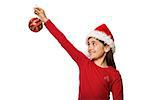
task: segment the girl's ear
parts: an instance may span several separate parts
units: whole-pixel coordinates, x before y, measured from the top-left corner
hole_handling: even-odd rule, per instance
[[[111,46],[108,45],[104,46],[104,50],[105,52],[109,52],[110,51],[110,47]]]

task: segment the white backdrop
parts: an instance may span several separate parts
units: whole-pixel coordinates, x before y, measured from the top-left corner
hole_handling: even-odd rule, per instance
[[[115,39],[116,47],[115,59],[117,67],[121,74],[123,79],[124,89],[124,100],[146,100],[150,99],[149,95],[150,85],[150,79],[148,76],[150,75],[149,66],[150,68],[149,59],[150,41],[149,37],[150,32],[149,28],[150,24],[149,5],[148,0],[78,0],[10,0],[1,0],[0,3],[0,100],[78,100],[78,74],[79,74],[77,65],[55,39],[47,30],[45,27],[38,33],[31,32],[28,28],[28,22],[30,18],[37,16],[33,14],[33,8],[37,5],[44,8],[47,15],[52,21],[66,36],[74,45],[77,48],[86,54],[87,46],[86,48],[85,41],[86,35],[99,25],[103,23],[106,23],[112,32]]]

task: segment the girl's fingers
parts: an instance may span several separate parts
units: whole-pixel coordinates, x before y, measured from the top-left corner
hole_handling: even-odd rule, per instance
[[[38,7],[35,7],[34,10],[34,12],[41,20],[43,23],[46,19],[47,21],[45,13],[43,9]]]
[[[38,12],[36,11],[33,12],[37,15],[38,15]]]
[[[34,9],[38,11],[43,11],[43,9],[39,7],[35,7]]]
[[[40,14],[40,10],[36,9],[34,9],[34,13],[38,15]]]
[[[38,7],[34,8],[34,13],[38,15],[44,12],[43,9],[42,9]]]

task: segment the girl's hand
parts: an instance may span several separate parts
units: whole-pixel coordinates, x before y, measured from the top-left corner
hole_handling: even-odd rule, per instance
[[[45,12],[42,8],[36,7],[34,9],[34,13],[44,22],[46,22],[48,20],[46,16]]]

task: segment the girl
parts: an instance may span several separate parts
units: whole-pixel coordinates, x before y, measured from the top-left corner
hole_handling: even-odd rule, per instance
[[[105,24],[103,24],[98,27],[92,32],[88,35],[86,40],[88,46],[89,58],[83,54],[83,53],[78,50],[71,44],[60,30],[47,18],[43,9],[38,7],[36,7],[35,9],[34,7],[34,12],[44,23],[44,24],[49,31],[58,41],[61,45],[68,53],[77,64],[79,68],[79,74],[80,72],[79,79],[80,82],[79,87],[79,95],[78,100],[109,100],[109,96],[110,92],[112,92],[113,98],[113,100],[123,100],[123,88],[122,81],[120,73],[116,69],[115,63],[113,58],[113,54],[115,51],[115,46],[113,37],[110,31]]]

